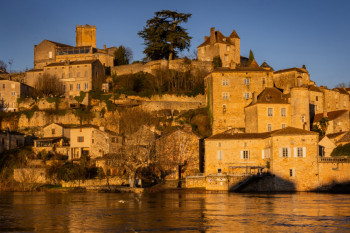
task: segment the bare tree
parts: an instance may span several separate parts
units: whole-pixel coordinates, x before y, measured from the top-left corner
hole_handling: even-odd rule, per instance
[[[8,61],[8,62],[10,66],[10,73],[12,73],[12,68],[13,60],[11,57]]]
[[[46,96],[50,96],[55,97],[60,95],[64,93],[63,90],[62,85],[57,76],[49,75],[50,74],[45,74],[41,77],[39,77],[35,84],[36,94],[37,96],[41,97]]]
[[[6,72],[7,64],[2,60],[0,60],[0,71],[5,72]]]

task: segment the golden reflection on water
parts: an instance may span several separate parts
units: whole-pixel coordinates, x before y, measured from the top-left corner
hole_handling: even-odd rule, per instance
[[[143,232],[147,231],[168,232],[301,232],[350,232],[350,195],[319,194],[315,193],[277,194],[185,194],[181,193],[155,194],[115,194],[93,193],[0,193],[0,231],[51,232]]]

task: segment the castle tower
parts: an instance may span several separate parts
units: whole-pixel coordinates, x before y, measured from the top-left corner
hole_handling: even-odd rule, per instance
[[[96,48],[96,26],[92,25],[77,25],[76,28],[76,45],[77,47],[82,46],[91,46],[95,48]]]
[[[290,93],[291,95],[290,99],[291,109],[291,125],[294,127],[307,130],[310,130],[310,123],[309,94],[308,89],[303,87],[296,87],[292,88]]]

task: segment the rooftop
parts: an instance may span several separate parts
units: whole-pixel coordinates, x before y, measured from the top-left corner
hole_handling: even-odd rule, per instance
[[[329,121],[330,119],[330,121],[335,119],[339,117],[344,114],[350,112],[347,110],[339,110],[335,111],[327,112],[327,117]],[[314,118],[314,122],[319,122],[324,116],[324,114],[323,113],[320,113],[316,114]]]

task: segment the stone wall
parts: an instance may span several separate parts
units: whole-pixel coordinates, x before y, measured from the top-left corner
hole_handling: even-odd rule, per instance
[[[112,178],[104,179],[90,179],[83,181],[78,181],[78,180],[66,182],[62,181],[61,183],[63,188],[64,187],[83,187],[102,186],[111,185],[115,186],[126,185],[128,184],[128,179],[125,179],[117,177],[110,177]]]
[[[343,183],[350,182],[350,163],[346,163],[338,162],[340,163],[333,162],[335,163],[320,163],[318,164],[319,168],[319,187],[324,187],[332,185],[336,183]]]
[[[201,70],[205,71],[209,73],[213,70],[212,63],[211,61],[195,61],[182,59],[173,60],[169,61],[165,60],[161,60],[151,61],[144,64],[142,63],[137,63],[128,65],[116,66],[111,68],[111,72],[118,75],[123,75],[134,74],[140,72],[142,72],[154,74],[157,70],[165,69],[167,68],[183,72],[191,70],[192,71]]]
[[[21,183],[47,183],[48,181],[46,178],[46,172],[45,168],[20,168],[18,169],[14,169],[14,180]]]

